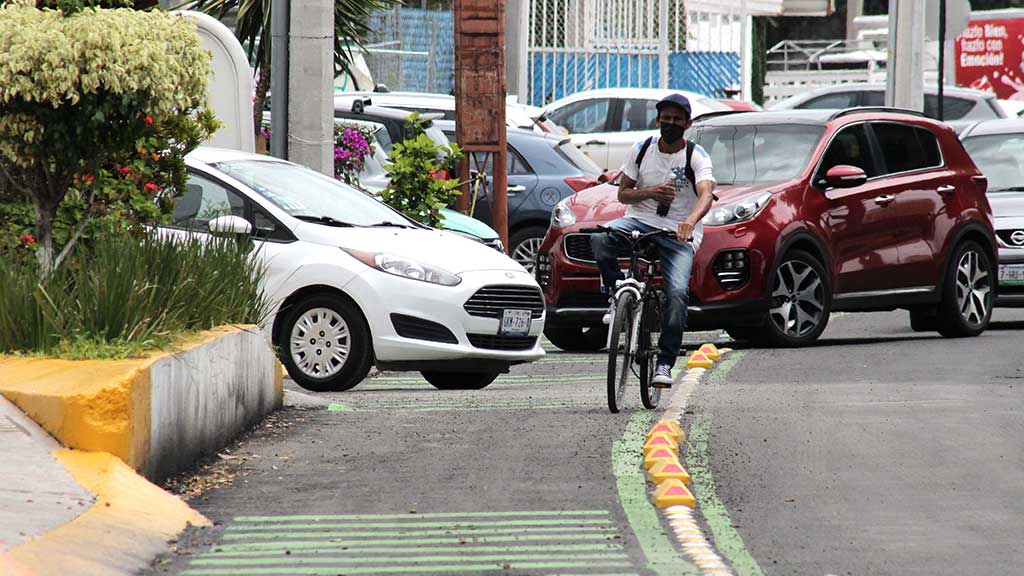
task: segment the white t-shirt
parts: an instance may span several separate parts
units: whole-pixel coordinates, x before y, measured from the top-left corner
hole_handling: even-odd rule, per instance
[[[623,173],[637,182],[636,188],[645,188],[671,181],[671,170],[676,167],[686,168],[686,148],[672,154],[661,153],[658,146],[659,137],[655,136],[645,154],[639,169],[636,164],[636,159],[645,140],[638,141],[630,150],[625,159],[622,169]],[[691,214],[697,199],[697,194],[687,178],[684,183],[684,189],[678,192],[665,217],[657,215],[658,200],[649,199],[628,206],[625,214],[655,228],[677,230],[679,222],[684,220]],[[696,145],[692,155],[692,166],[695,182],[707,181],[716,183],[712,173],[712,163],[709,155],[700,145]],[[695,250],[699,247],[703,234],[703,224],[698,221],[693,230],[693,245]]]

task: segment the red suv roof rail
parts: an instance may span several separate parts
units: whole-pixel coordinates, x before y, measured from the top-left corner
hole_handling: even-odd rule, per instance
[[[920,117],[926,117],[923,113],[915,110],[894,107],[876,106],[868,106],[866,107],[858,107],[850,108],[838,111],[829,117],[829,121],[851,114],[870,112],[880,113],[888,113],[910,115]]]

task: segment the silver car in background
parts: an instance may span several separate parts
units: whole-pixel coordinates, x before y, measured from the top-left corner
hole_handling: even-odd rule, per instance
[[[999,251],[997,306],[1024,307],[1024,119],[1003,119],[975,123],[960,134],[963,144],[975,163],[988,180],[988,197],[993,213]]]

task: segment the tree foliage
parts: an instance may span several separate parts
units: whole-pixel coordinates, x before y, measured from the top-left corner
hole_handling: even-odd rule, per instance
[[[201,47],[195,24],[188,18],[156,11],[142,12],[126,9],[96,9],[89,0],[49,0],[44,3],[61,9],[37,8],[34,1],[16,1],[0,7],[0,121],[0,178],[6,179],[5,194],[34,206],[36,255],[44,274],[53,270],[95,218],[115,216],[127,221],[151,221],[170,206],[166,199],[185,185],[184,156],[216,130],[217,123],[207,108],[207,87],[210,55]],[[54,231],[60,221],[69,227],[63,233],[64,251],[54,255]]]

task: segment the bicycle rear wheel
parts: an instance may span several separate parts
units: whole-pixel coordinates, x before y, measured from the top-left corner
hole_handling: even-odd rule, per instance
[[[643,308],[638,337],[639,341],[637,348],[641,397],[643,406],[648,409],[654,409],[658,406],[662,390],[653,386],[652,382],[657,362],[656,361],[657,350],[654,344],[654,332],[660,332],[661,310],[660,298],[656,296],[647,301]]]
[[[611,413],[619,412],[623,404],[625,390],[633,364],[633,348],[635,308],[636,300],[635,295],[630,292],[623,292],[616,301],[614,315],[611,321],[611,332],[609,337],[607,382],[608,404]]]

